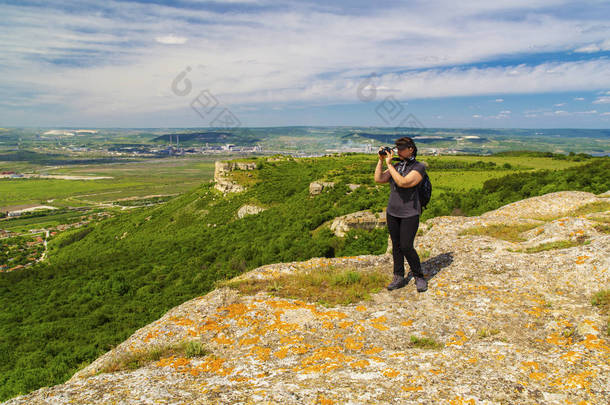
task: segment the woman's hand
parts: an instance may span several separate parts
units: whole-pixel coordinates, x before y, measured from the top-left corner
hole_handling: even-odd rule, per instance
[[[383,148],[383,146],[380,146],[378,151],[378,156],[379,160],[383,162],[384,158],[385,160],[385,155],[383,155],[379,154],[379,153]]]
[[[391,150],[387,152],[386,151],[385,157],[385,161],[388,167],[392,164],[391,163],[393,155],[393,151]]]

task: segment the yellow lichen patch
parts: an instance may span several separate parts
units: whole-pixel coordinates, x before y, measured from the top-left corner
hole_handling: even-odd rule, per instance
[[[478,362],[478,359],[476,357],[472,357],[467,360],[467,361],[472,364],[474,364]]]
[[[144,337],[143,341],[147,343],[149,340],[157,337],[162,333],[157,329],[155,329],[151,331]]]
[[[229,345],[234,343],[234,340],[229,338],[224,335],[221,334],[212,339],[215,342],[219,344],[225,345]]]
[[[325,405],[333,405],[334,403],[333,401],[322,394],[321,394],[317,397],[316,402],[316,404]]]
[[[305,358],[301,362],[301,367],[297,367],[294,371],[301,371],[304,373],[318,372],[327,373],[342,367],[343,365],[352,360],[352,358],[344,354],[342,348],[337,346],[332,346],[328,347],[322,347],[315,350],[313,354]]]
[[[576,264],[583,264],[587,261],[586,260],[590,258],[589,256],[585,255],[581,256],[578,256],[576,260]]]
[[[402,320],[401,325],[407,327],[412,326],[413,322],[413,320],[409,320],[407,321],[403,321]]]
[[[475,405],[475,400],[471,398],[471,399],[466,400],[465,398],[461,397],[456,397],[455,399],[451,400],[449,400],[449,405]]]
[[[349,350],[359,350],[363,347],[363,343],[358,340],[361,340],[362,338],[355,337],[357,338],[349,337],[347,337],[344,342],[345,343],[345,347]]]
[[[250,350],[250,354],[254,355],[261,361],[267,361],[269,357],[271,349],[262,347],[255,346]]]
[[[467,340],[467,338],[464,332],[460,330],[459,330],[455,332],[456,336],[451,337],[451,340],[445,345],[449,346],[454,345],[460,346],[464,344]]]
[[[603,340],[591,334],[587,334],[585,338],[580,344],[586,347],[587,349],[592,350],[596,350],[608,352],[610,351],[610,347],[607,346]]]
[[[236,319],[240,317],[249,311],[249,307],[242,303],[236,303],[223,307],[218,307],[218,313],[229,312],[223,316],[232,319]]]
[[[582,357],[583,356],[579,353],[574,351],[569,351],[561,356],[561,358],[568,361],[573,362],[580,360]]]
[[[387,322],[387,318],[384,316],[380,316],[382,317],[372,319],[370,320],[371,324],[371,326],[379,330],[384,331],[390,329],[384,324]]]
[[[354,330],[358,333],[363,333],[365,331],[365,327],[363,325],[357,324],[355,325],[354,326]]]
[[[567,346],[571,344],[573,340],[569,337],[565,337],[561,336],[557,333],[553,332],[551,335],[547,336],[546,341],[547,343],[559,346]]]
[[[357,368],[360,369],[366,368],[370,363],[366,359],[362,359],[351,363],[350,366],[351,367],[355,369]]]
[[[382,349],[384,348],[377,347],[373,347],[363,352],[368,356],[372,356],[384,350]]]
[[[299,328],[299,325],[294,323],[281,322],[276,320],[275,322],[260,329],[260,332],[264,334],[268,332],[276,332],[282,335],[285,335]]]
[[[343,329],[347,328],[353,325],[355,323],[352,321],[343,321],[339,323],[338,326]]]
[[[430,369],[429,371],[433,374],[438,375],[446,372],[446,370],[441,368],[437,369]]]
[[[526,362],[522,362],[522,366],[521,368],[525,371],[527,371],[531,369],[537,370],[539,369],[539,365],[537,362],[533,361],[524,361]]]
[[[312,346],[307,344],[303,344],[305,345],[297,345],[290,348],[290,350],[293,354],[300,355],[304,354],[308,352]]]
[[[334,324],[333,323],[328,321],[324,321],[323,323],[323,327],[326,329],[331,330],[335,328]]]
[[[390,368],[384,370],[383,375],[388,378],[394,378],[400,375],[400,372]]]
[[[579,373],[571,374],[565,377],[558,377],[549,385],[556,386],[566,389],[585,389],[589,387],[591,383],[589,379],[595,375],[593,371],[584,371]]]
[[[303,336],[297,335],[299,336],[291,335],[289,336],[282,336],[280,339],[280,343],[284,344],[298,342],[302,341],[304,338]]]
[[[244,346],[248,345],[252,345],[256,343],[260,340],[260,338],[259,336],[256,336],[248,338],[243,338],[239,341],[239,345]]]
[[[360,312],[365,312],[367,310],[365,306],[360,305],[355,308],[355,309]]]
[[[423,391],[423,387],[421,386],[402,386],[401,389],[408,392]]]
[[[546,378],[546,373],[540,372],[533,372],[529,374],[529,378],[536,381],[539,381],[545,378]]]
[[[226,328],[228,326],[224,325],[220,325],[217,321],[213,320],[206,320],[199,328],[199,330],[203,332],[210,331],[214,331],[219,332]]]
[[[177,325],[184,326],[190,326],[194,324],[194,321],[190,319],[181,317],[170,317],[169,320]]]
[[[277,351],[273,354],[274,356],[280,359],[284,359],[287,355],[289,350],[289,347],[285,347]]]

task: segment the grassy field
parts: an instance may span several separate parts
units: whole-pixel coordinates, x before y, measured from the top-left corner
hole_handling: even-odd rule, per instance
[[[95,176],[107,176],[113,179],[89,180],[30,179],[0,179],[0,210],[5,210],[10,206],[26,204],[38,204],[53,200],[51,204],[58,207],[67,206],[87,206],[102,202],[108,202],[123,198],[162,194],[178,194],[189,190],[213,178],[214,164],[214,157],[187,157],[149,160],[140,162],[65,166],[51,169],[29,165],[29,170],[56,175]]]

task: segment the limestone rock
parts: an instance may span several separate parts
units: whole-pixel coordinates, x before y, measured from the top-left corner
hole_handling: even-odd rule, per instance
[[[255,205],[244,205],[237,210],[237,215],[240,219],[248,215],[252,215],[256,214],[265,210],[266,209]]]
[[[229,173],[234,170],[252,170],[256,169],[256,163],[252,162],[238,162],[230,161],[232,162],[215,161],[214,181],[217,183],[213,186],[224,194],[244,191],[246,189],[241,185],[226,179]]]
[[[316,181],[309,184],[309,192],[310,196],[314,196],[319,194],[325,189],[326,189],[334,187],[335,183],[333,182],[320,182]]]
[[[337,236],[344,237],[347,232],[352,229],[362,229],[371,230],[377,228],[381,228],[387,226],[385,211],[378,214],[377,215],[365,210],[366,211],[360,211],[335,218],[331,223],[330,230]]]

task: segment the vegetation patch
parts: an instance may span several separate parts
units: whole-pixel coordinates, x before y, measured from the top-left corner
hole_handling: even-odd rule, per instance
[[[410,342],[413,347],[424,349],[440,349],[444,347],[443,343],[437,341],[431,338],[425,337],[418,337],[414,335],[411,335]]]
[[[307,272],[282,275],[277,278],[260,280],[256,279],[250,279],[224,282],[219,285],[237,289],[241,294],[251,295],[264,291],[280,297],[296,299],[312,302],[317,302],[325,306],[346,305],[369,299],[371,293],[379,292],[389,281],[389,276],[378,269],[371,271],[361,272],[354,269],[329,267],[325,269],[318,268]]]
[[[111,363],[102,368],[98,373],[106,373],[129,370],[134,370],[144,366],[153,362],[159,361],[162,357],[177,356],[190,358],[206,356],[210,353],[200,341],[183,341],[182,342],[173,344],[152,346],[150,349],[142,352],[135,352],[125,353],[117,358]]]
[[[569,215],[572,216],[580,216],[595,213],[610,211],[610,201],[603,200],[605,201],[597,201],[586,204],[578,208],[571,211]]]
[[[606,224],[597,224],[593,226],[597,231],[601,233],[610,234],[610,225]]]
[[[532,224],[518,224],[514,225],[496,224],[492,225],[473,227],[463,231],[458,235],[466,235],[487,236],[512,242],[522,242],[526,240],[519,235],[540,225]]]
[[[566,240],[551,242],[544,243],[539,245],[527,248],[520,251],[527,253],[535,253],[543,251],[559,249],[564,249],[584,245],[590,244],[590,241],[581,239],[574,241],[570,240]]]
[[[591,304],[599,308],[601,312],[606,318],[606,334],[610,337],[610,289],[608,290],[602,290],[595,293],[591,299]]]

